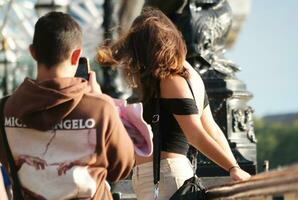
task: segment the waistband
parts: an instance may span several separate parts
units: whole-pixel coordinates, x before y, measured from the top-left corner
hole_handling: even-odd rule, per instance
[[[163,171],[188,170],[192,170],[192,166],[188,158],[186,157],[180,157],[176,158],[170,158],[162,159],[160,162],[160,169],[161,173]],[[133,173],[144,174],[153,174],[153,162],[148,162],[138,165],[136,165],[133,169]]]

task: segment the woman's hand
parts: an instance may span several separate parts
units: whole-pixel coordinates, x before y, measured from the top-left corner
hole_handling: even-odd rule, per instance
[[[239,167],[237,166],[233,167],[230,170],[230,178],[231,176],[232,180],[237,181],[242,181],[247,180],[252,176],[246,172]]]

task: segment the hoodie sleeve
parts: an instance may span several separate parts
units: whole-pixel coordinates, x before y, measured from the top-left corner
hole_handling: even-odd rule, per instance
[[[111,106],[112,107],[108,114],[108,131],[106,137],[106,151],[108,163],[108,171],[107,180],[114,182],[124,178],[128,176],[133,166],[135,161],[133,144],[121,121],[118,113],[115,108]]]

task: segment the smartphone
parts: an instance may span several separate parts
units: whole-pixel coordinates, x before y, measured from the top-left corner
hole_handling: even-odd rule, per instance
[[[89,79],[89,69],[90,71],[89,60],[85,57],[80,57],[79,62],[79,64],[76,72],[75,77],[79,77],[83,78],[87,80]]]

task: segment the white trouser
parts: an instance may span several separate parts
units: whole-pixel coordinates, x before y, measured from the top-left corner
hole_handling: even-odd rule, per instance
[[[160,174],[159,193],[158,200],[168,200],[173,194],[184,182],[186,180],[193,176],[193,169],[191,164],[187,157],[181,157],[177,158],[163,159],[162,158],[160,166]],[[148,162],[137,166],[133,170],[132,180],[133,188],[138,200],[153,200],[154,198],[153,170],[153,162]]]

